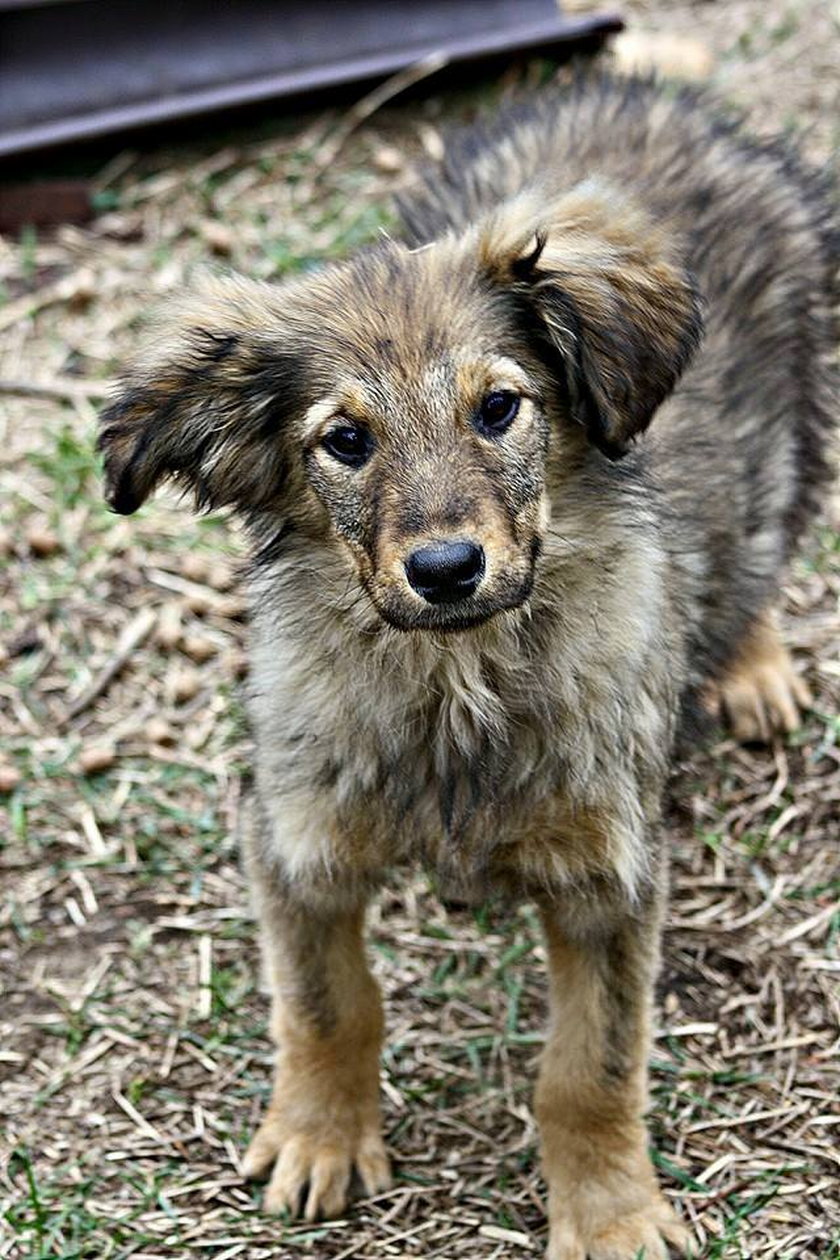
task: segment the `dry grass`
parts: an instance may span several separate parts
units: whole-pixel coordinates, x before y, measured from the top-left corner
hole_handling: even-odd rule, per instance
[[[119,159],[101,177],[102,216],[89,228],[0,244],[0,376],[29,388],[29,397],[3,397],[0,430],[0,854],[5,889],[0,911],[0,1116],[10,1157],[0,1173],[0,1257],[315,1257],[367,1260],[390,1256],[497,1258],[540,1253],[544,1228],[529,1095],[543,1014],[542,953],[530,908],[476,915],[445,913],[420,879],[403,881],[379,900],[371,924],[372,953],[387,996],[390,1036],[384,1067],[386,1122],[398,1169],[396,1188],[321,1226],[290,1225],[261,1215],[259,1192],[240,1182],[237,1159],[267,1095],[270,1056],[251,919],[232,837],[248,749],[236,696],[245,630],[233,574],[240,544],[222,520],[193,521],[165,496],[130,522],[115,520],[101,507],[91,441],[97,385],[132,346],[138,317],[153,294],[177,287],[193,264],[213,258],[265,277],[347,252],[387,222],[387,194],[401,178],[400,149],[438,147],[437,118],[453,104],[438,100],[377,116],[349,135],[332,115],[293,121],[269,137]],[[837,1151],[840,768],[840,514],[835,510],[790,578],[787,630],[818,699],[802,731],[787,743],[756,752],[723,741],[678,771],[673,789],[674,888],[653,1069],[653,1125],[664,1184],[694,1225],[701,1257],[840,1257],[840,1156]],[[634,6],[644,22],[705,35],[716,49],[719,87],[754,113],[760,128],[811,123],[810,155],[824,161],[838,138],[825,71],[840,51],[836,6],[748,4]]]

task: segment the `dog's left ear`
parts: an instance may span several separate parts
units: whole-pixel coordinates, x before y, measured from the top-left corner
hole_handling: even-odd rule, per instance
[[[510,202],[487,224],[479,241],[480,262],[496,282],[506,285],[515,294],[531,330],[564,382],[574,418],[585,427],[592,441],[612,459],[625,454],[631,439],[647,427],[656,409],[671,392],[699,341],[702,324],[699,299],[691,278],[675,256],[674,247],[663,230],[609,187],[593,181],[575,188],[558,201],[539,207],[528,198]]]

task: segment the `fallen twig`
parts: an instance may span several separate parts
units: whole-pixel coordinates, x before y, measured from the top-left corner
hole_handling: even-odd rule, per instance
[[[332,165],[346,142],[356,129],[391,99],[445,67],[448,63],[448,57],[442,53],[433,53],[389,78],[353,105],[334,132],[320,147],[314,159],[314,176],[316,180]]]
[[[157,621],[157,611],[150,609],[142,609],[123,631],[112,655],[89,686],[70,704],[62,724],[74,719],[89,707],[106,689],[115,676],[119,673],[134,652],[148,636]]]
[[[112,382],[105,380],[101,381],[75,380],[71,378],[64,378],[42,383],[0,379],[0,395],[40,398],[58,401],[92,400],[106,397],[113,388]]]
[[[0,311],[0,331],[12,326],[20,320],[31,317],[49,306],[70,301],[88,300],[96,294],[97,289],[96,282],[89,271],[83,269],[63,276],[35,290],[7,303]]]

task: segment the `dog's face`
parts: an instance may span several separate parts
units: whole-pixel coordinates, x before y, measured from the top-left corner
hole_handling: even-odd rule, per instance
[[[609,214],[600,189],[565,198],[561,228],[552,230],[528,203],[513,203],[483,225],[415,252],[389,241],[347,263],[281,286],[218,280],[171,308],[171,321],[105,417],[102,437],[110,503],[119,511],[133,511],[167,474],[193,486],[199,503],[236,505],[261,541],[289,529],[333,541],[383,620],[402,630],[462,630],[527,600],[549,511],[546,478],[548,455],[571,475],[591,443],[615,459],[670,390],[697,335],[696,302],[685,276],[667,260],[655,229],[630,211]]]
[[[464,259],[442,249],[413,254],[398,246],[388,245],[319,283],[332,289],[321,317],[310,333],[312,381],[306,407],[290,429],[308,483],[328,517],[331,530],[348,549],[365,590],[384,619],[400,629],[459,629],[522,603],[529,594],[544,521],[544,478],[553,390],[505,303]]]

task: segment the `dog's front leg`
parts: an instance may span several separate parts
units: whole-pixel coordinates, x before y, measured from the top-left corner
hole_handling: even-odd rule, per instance
[[[363,945],[364,903],[346,905],[346,893],[337,892],[334,904],[325,896],[309,904],[262,873],[255,872],[251,861],[252,875],[256,874],[264,952],[273,996],[272,1031],[278,1050],[272,1098],[265,1117],[244,1156],[244,1175],[257,1178],[273,1167],[265,1198],[266,1209],[299,1212],[305,1192],[305,1218],[334,1217],[344,1209],[354,1166],[369,1194],[385,1188],[390,1184],[389,1162],[381,1135],[379,1096],[379,1052],[384,1029],[379,989],[368,968]]]
[[[547,944],[550,991],[550,1025],[536,1093],[536,1112],[540,1129],[544,1171],[548,1186],[550,1231],[548,1260],[658,1260],[667,1255],[665,1241],[684,1246],[684,1233],[659,1191],[647,1151],[647,1136],[643,1116],[647,1101],[646,1083],[652,989],[657,967],[660,924],[659,899],[652,891],[647,905],[633,913],[610,910],[606,918],[576,913],[574,907],[544,900],[540,907]]]

